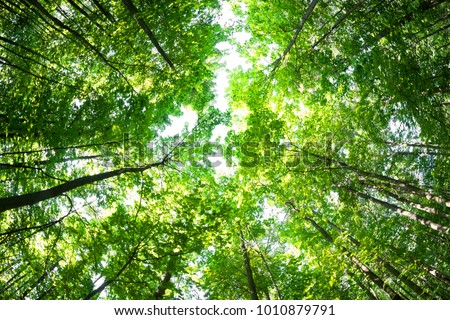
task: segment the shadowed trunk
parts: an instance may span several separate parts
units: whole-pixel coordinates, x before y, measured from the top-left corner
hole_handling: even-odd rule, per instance
[[[145,166],[136,168],[124,168],[112,171],[89,176],[82,177],[59,185],[55,187],[44,190],[21,195],[3,198],[0,199],[0,212],[25,206],[36,204],[42,201],[60,196],[64,193],[80,187],[86,185],[96,182],[119,176],[126,173],[140,173],[150,168],[160,166],[164,164],[166,160]]]
[[[258,297],[256,285],[254,281],[253,274],[247,248],[245,244],[245,240],[243,236],[242,231],[240,231],[241,248],[243,256],[244,264],[246,272],[247,280],[248,285],[252,301],[253,300],[259,300],[259,297]]]

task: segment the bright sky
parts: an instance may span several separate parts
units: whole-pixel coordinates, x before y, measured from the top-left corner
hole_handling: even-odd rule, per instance
[[[217,71],[215,81],[215,98],[213,106],[223,112],[228,110],[229,106],[226,97],[226,92],[229,82],[229,75],[232,70],[241,67],[245,70],[250,68],[250,64],[246,62],[245,58],[240,57],[233,45],[228,42],[220,42],[215,47],[223,53],[221,61],[226,67]],[[171,125],[166,127],[164,131],[159,134],[163,137],[174,136],[181,133],[187,123],[189,131],[195,126],[198,118],[197,113],[187,107],[182,107],[181,110],[184,113],[179,117],[170,116]],[[216,21],[223,27],[229,26],[235,23],[238,19],[232,11],[230,3],[221,1],[221,13]],[[213,131],[212,142],[218,139],[222,143],[224,142],[227,132],[231,129],[223,125],[218,125]],[[225,159],[213,158],[210,157],[210,161],[214,162],[221,161],[223,164],[215,168],[218,175],[231,173],[230,168],[226,168]],[[239,43],[241,43],[249,39],[251,35],[245,32],[234,32],[233,39]]]

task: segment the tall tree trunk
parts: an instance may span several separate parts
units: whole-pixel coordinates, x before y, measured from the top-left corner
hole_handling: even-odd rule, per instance
[[[378,204],[384,207],[400,214],[412,220],[417,221],[423,225],[428,227],[439,232],[439,233],[448,234],[450,230],[450,228],[441,224],[433,222],[430,220],[414,213],[397,206],[378,199],[371,196],[358,191],[352,188],[347,186],[343,186],[344,189],[360,197],[370,201]]]
[[[414,143],[398,143],[387,141],[386,144],[394,146],[402,146],[413,147],[429,149],[440,150],[449,150],[450,152],[450,146],[443,146],[430,144]]]
[[[105,9],[101,3],[97,0],[92,0],[92,1],[95,5],[101,12],[104,16],[108,18],[110,21],[114,23],[115,21],[115,19],[109,11]]]
[[[133,261],[138,251],[141,244],[141,242],[139,242],[134,248],[128,258],[124,265],[121,268],[113,277],[109,279],[105,279],[103,283],[97,288],[88,293],[84,298],[84,300],[89,300],[95,296],[95,295],[99,294],[107,287],[117,280],[119,277],[128,267]]]
[[[326,33],[314,43],[311,47],[311,49],[313,49],[328,37],[344,20],[348,18],[349,15],[360,7],[364,2],[364,0],[359,0],[356,4],[347,11],[342,17],[338,19],[334,25],[329,29],[328,29]]]
[[[364,264],[353,254],[345,247],[339,247],[342,251],[358,268],[365,275],[382,290],[388,294],[391,299],[396,300],[402,299],[400,295],[398,294],[387,284],[377,275],[368,267]],[[325,239],[325,240],[331,244],[334,244],[334,240],[332,236],[324,229],[313,219],[310,217],[306,217],[305,220],[309,221],[313,226]],[[298,208],[291,202],[289,201],[287,202],[295,211],[299,212]]]
[[[258,253],[263,261],[264,264],[269,274],[272,284],[274,287],[277,293],[277,296],[279,300],[282,300],[282,296],[278,286],[276,282],[272,272],[268,263],[263,253],[259,250],[258,249]]]
[[[257,289],[254,279],[249,256],[244,237],[242,231],[240,231],[240,238],[242,255],[243,255],[244,264],[246,272],[247,282],[252,300],[259,300]]]
[[[164,164],[166,160],[163,161],[136,168],[125,168],[89,176],[78,178],[59,185],[55,187],[44,190],[21,195],[4,198],[0,198],[0,212],[25,206],[33,205],[42,201],[60,196],[64,193],[80,187],[86,185],[113,177],[119,176],[126,173],[140,173],[150,168],[160,166]]]
[[[42,15],[51,21],[57,26],[61,29],[68,31],[70,34],[87,48],[98,56],[104,64],[119,74],[132,89],[135,90],[131,84],[122,72],[110,63],[106,58],[100,51],[100,50],[93,45],[77,31],[73,29],[69,26],[65,24],[60,20],[49,13],[41,3],[37,0],[21,0],[31,4],[39,11],[43,14]]]
[[[122,0],[122,2],[127,9],[147,35],[152,43],[163,58],[173,71],[175,69],[174,65],[166,53],[161,46],[151,30],[146,23],[142,18],[138,17],[138,11],[134,4],[133,4],[132,0]]]
[[[170,282],[172,275],[172,270],[174,269],[178,256],[170,256],[169,260],[167,264],[166,270],[163,276],[163,278],[157,288],[154,295],[154,299],[159,300],[163,299],[163,297],[170,283]]]
[[[100,30],[105,31],[89,14],[74,1],[72,0],[67,0],[71,5],[73,7],[90,21],[97,26]]]
[[[373,290],[361,281],[357,279],[355,274],[353,272],[349,271],[347,271],[348,273],[352,278],[358,285],[366,294],[370,299],[371,300],[379,300],[377,296],[370,290]]]
[[[123,144],[131,139],[125,139],[122,141],[112,141],[100,143],[96,143],[79,145],[65,147],[53,147],[36,150],[19,151],[15,151],[0,153],[0,157],[4,156],[13,155],[22,155],[38,153],[44,152],[55,151],[74,149],[80,149],[92,147],[101,147],[109,145],[116,145]],[[0,115],[1,116],[3,117],[5,115]]]
[[[23,292],[21,298],[22,300],[26,299],[27,295],[42,282],[46,279],[51,272],[58,266],[59,262],[60,261],[56,261],[55,263],[50,266],[47,270],[45,270],[39,279],[38,279],[28,288]]]
[[[418,295],[421,299],[430,299],[430,296],[420,287],[404,275],[394,267],[388,262],[379,258],[376,259],[390,272],[395,276],[398,278]],[[358,248],[361,246],[361,243],[356,239],[350,235],[346,234],[351,242],[355,244]],[[328,221],[330,225],[331,225],[337,230],[341,233],[345,232],[340,228],[334,224],[332,222]]]
[[[329,157],[319,155],[311,152],[303,148],[298,149],[303,152],[307,155],[309,155],[322,161],[327,164],[336,164],[343,168],[350,170],[354,172],[358,175],[358,180],[363,181],[369,178],[377,180],[384,181],[388,183],[392,186],[396,186],[401,189],[412,194],[424,197],[429,200],[433,200],[439,204],[450,208],[450,200],[442,196],[438,196],[428,191],[415,186],[406,181],[396,179],[380,174],[369,172],[348,164],[342,161],[335,160]]]
[[[274,67],[271,72],[273,72],[278,68],[289,52],[294,45],[304,25],[312,12],[317,4],[319,0],[313,0],[308,7],[306,12],[305,13],[302,17],[296,29],[295,33],[293,37],[280,57],[274,63]]]
[[[434,215],[438,215],[444,218],[448,219],[450,216],[446,214],[439,211],[438,209],[429,207],[405,198],[401,197],[396,194],[385,189],[375,185],[376,184],[370,184],[363,182],[362,185],[376,190],[404,204],[412,207],[418,210]]]

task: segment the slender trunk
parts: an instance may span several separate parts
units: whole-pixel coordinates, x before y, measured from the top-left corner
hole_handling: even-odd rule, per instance
[[[420,299],[430,299],[430,296],[420,287],[404,275],[389,263],[387,262],[383,262],[384,267],[396,277],[400,279],[401,281],[418,295]]]
[[[172,275],[172,269],[173,271],[175,265],[178,258],[178,256],[170,256],[166,269],[165,274],[164,272],[163,278],[161,282],[158,286],[155,292],[154,297],[156,300],[160,300],[164,298],[163,297],[170,283],[170,282]]]
[[[414,12],[410,12],[404,16],[393,24],[396,27],[388,27],[379,32],[377,36],[371,41],[371,43],[363,47],[363,49],[367,49],[370,45],[376,44],[379,40],[385,36],[389,35],[394,29],[398,29],[402,27],[406,24],[412,21],[416,16]],[[429,10],[446,1],[448,0],[436,0],[438,1],[430,0],[425,0],[420,3],[419,7],[419,11],[422,12]]]
[[[439,204],[450,208],[450,200],[446,199],[441,196],[437,196],[427,191],[412,185],[405,181],[399,180],[382,175],[368,172],[363,170],[358,169],[354,167],[349,167],[349,169],[353,170],[362,176],[367,177],[373,178],[388,182],[392,185],[398,186],[401,189],[413,194],[424,197],[429,200],[433,200]]]
[[[450,285],[450,276],[446,275],[448,274],[443,273],[436,269],[425,264],[425,263],[418,261],[419,266],[429,274],[435,278],[441,281],[446,282]]]
[[[130,13],[135,19],[147,35],[152,43],[163,58],[170,67],[171,69],[175,71],[175,69],[174,65],[164,50],[163,50],[158,41],[151,30],[146,23],[142,18],[138,17],[138,11],[134,4],[133,4],[132,0],[122,0],[123,5],[125,6]]]
[[[40,53],[34,50],[16,42],[10,39],[0,36],[0,40],[4,42],[14,46],[30,53],[39,57],[43,59],[51,62],[57,64],[54,62]]]
[[[396,156],[413,156],[417,157],[424,156],[438,156],[442,154],[438,152],[423,151],[421,152],[413,152],[399,151],[391,154],[391,156],[395,157]]]
[[[62,74],[58,72],[58,71],[48,67],[48,66],[32,58],[25,55],[20,54],[20,53],[8,48],[8,47],[5,46],[0,44],[0,47],[12,54],[23,59],[26,64],[28,65],[29,64],[25,61],[29,61],[36,64],[37,65],[42,67],[43,69],[47,69],[48,71],[52,71],[58,74],[59,77],[62,77]],[[38,133],[34,133],[33,136],[39,136],[39,134]],[[6,137],[6,135],[5,135],[1,138]],[[19,136],[20,138],[20,135],[16,135]]]
[[[277,296],[279,300],[282,300],[282,297],[278,286],[276,282],[272,272],[266,259],[265,258],[264,254],[259,250],[258,249],[258,253],[262,259],[267,271],[268,271],[272,284],[274,287],[277,293]]]
[[[349,274],[352,278],[358,285],[366,294],[370,299],[371,300],[378,300],[378,299],[375,294],[371,291],[371,288],[366,286],[363,282],[357,279],[355,274],[353,272],[349,271],[348,272]]]
[[[8,3],[1,1],[0,2],[0,6],[7,10],[8,11],[12,14],[15,15],[19,15],[19,12],[14,10],[12,7],[10,7]],[[14,5],[13,3],[12,5]]]
[[[328,232],[321,227],[312,219],[308,217],[305,217],[305,221],[306,220],[310,222],[311,222],[315,229],[320,232],[323,237],[324,237],[326,241],[330,243],[334,243],[334,240]]]
[[[380,262],[381,262],[384,267],[414,291],[420,298],[425,299],[430,299],[430,297],[425,291],[396,269],[389,263],[379,258],[376,259]],[[355,244],[357,246],[355,247],[360,247],[361,243],[356,239],[350,235],[347,234],[347,236],[351,242]],[[330,221],[327,221],[330,225],[341,233],[345,232],[344,231]]]
[[[433,32],[432,32],[421,38],[420,39],[420,40],[424,40],[433,35],[439,32],[449,28],[450,26],[450,24],[446,24],[448,25],[445,25],[438,29]]]
[[[172,276],[172,274],[168,271],[166,271],[161,282],[158,286],[156,292],[155,290],[154,299],[159,300],[163,299],[163,297],[169,284],[170,284],[170,280]]]
[[[133,250],[129,256],[127,260],[120,270],[110,279],[105,279],[105,281],[97,288],[88,293],[85,297],[84,300],[89,300],[95,296],[95,295],[99,294],[108,286],[117,280],[119,277],[127,268],[132,262],[134,259],[137,253],[141,243],[139,241],[139,243]]]
[[[50,286],[50,288],[49,288],[40,294],[37,298],[37,300],[43,300],[45,296],[47,296],[50,292],[54,290],[55,288],[54,286]]]
[[[13,155],[21,155],[37,153],[52,151],[66,150],[71,149],[79,149],[91,147],[99,147],[109,145],[119,144],[123,144],[125,142],[131,140],[129,139],[125,139],[122,141],[114,141],[99,143],[88,144],[72,146],[64,147],[55,147],[36,150],[20,151],[16,151],[0,153],[0,157],[4,156]]]
[[[22,195],[0,198],[0,212],[21,207],[35,204],[45,200],[57,197],[67,192],[82,186],[108,179],[112,177],[116,177],[126,173],[140,173],[153,167],[164,165],[166,160],[161,161],[161,162],[150,164],[146,166],[134,168],[124,168],[94,175],[81,177],[61,184],[55,187],[40,191],[30,193]]]
[[[19,228],[0,233],[0,236],[4,236],[8,237],[13,234],[25,231],[32,230],[36,230],[36,228],[39,232],[41,230],[46,229],[61,222],[66,218],[73,212],[72,207],[67,214],[60,218],[44,224],[36,226]],[[4,242],[2,241],[1,240],[0,244]],[[73,203],[72,206],[73,208]]]
[[[72,0],[67,0],[72,6],[73,7],[90,21],[96,25],[99,29],[104,31],[104,30],[89,14],[74,1]]]
[[[35,167],[31,166],[31,164],[36,165],[46,165],[52,163],[61,163],[73,161],[92,160],[99,159],[110,158],[110,156],[119,156],[118,154],[104,155],[98,154],[100,155],[84,156],[65,158],[63,158],[55,162],[48,160],[35,161],[35,162],[28,164],[24,162],[19,162],[11,164],[7,163],[0,163],[0,167],[7,168],[19,168],[28,169],[39,170],[44,168]]]
[[[86,47],[93,52],[100,58],[102,62],[120,75],[130,87],[134,90],[133,86],[132,86],[128,80],[119,69],[112,65],[100,51],[100,50],[93,45],[77,31],[68,26],[61,21],[57,18],[52,15],[36,0],[25,0],[33,5],[36,9],[42,13],[44,17],[45,17],[51,21],[57,26],[62,29],[67,31]]]
[[[115,19],[109,11],[105,9],[101,3],[97,0],[92,0],[92,1],[95,5],[105,17],[107,17],[113,24],[115,21]]]
[[[282,54],[280,58],[279,58],[275,61],[273,70],[271,71],[273,72],[278,68],[281,63],[285,58],[291,49],[294,45],[304,25],[312,12],[317,4],[319,0],[312,0],[310,4],[305,13],[301,19],[296,29],[295,33],[293,37]]]
[[[240,235],[241,247],[244,263],[245,268],[246,272],[247,282],[252,300],[259,300],[258,294],[257,292],[257,288],[254,280],[253,273],[251,266],[250,259],[243,235],[242,231],[240,231]]]
[[[319,39],[311,46],[311,49],[313,49],[328,37],[344,20],[348,18],[349,15],[360,7],[364,2],[364,0],[361,0],[358,2],[351,8],[340,18],[339,18],[333,26]]]
[[[376,190],[404,204],[412,207],[418,210],[434,215],[438,215],[444,218],[448,219],[449,215],[446,214],[439,211],[435,208],[428,207],[423,205],[399,196],[394,193],[387,190],[378,186],[366,183],[363,182],[362,185]]]
[[[390,297],[393,300],[400,300],[402,299],[398,293],[397,293],[379,277],[370,269],[365,265],[345,248],[343,248],[343,250],[358,267],[364,274],[382,290],[386,292]]]
[[[2,294],[5,292],[15,284],[28,275],[28,274],[26,271],[26,269],[30,266],[30,262],[26,262],[25,267],[22,268],[16,272],[14,274],[6,283],[4,283],[1,289],[0,294]],[[25,274],[24,272],[25,270]]]
[[[367,178],[371,178],[387,182],[400,188],[401,189],[413,194],[424,197],[429,200],[433,200],[439,204],[450,208],[450,200],[447,199],[441,196],[437,196],[428,191],[422,189],[418,187],[411,185],[408,181],[399,180],[383,175],[362,170],[354,166],[348,164],[342,161],[335,160],[331,158],[313,153],[305,149],[300,149],[305,153],[323,161],[328,164],[337,164],[343,168],[353,171],[359,175],[358,180],[363,180]]]
[[[31,71],[25,69],[13,63],[8,59],[6,57],[0,56],[0,64],[2,64],[21,71],[38,79],[47,81],[53,83],[68,87],[73,87],[73,86],[62,83],[49,78],[44,76],[41,76]]]
[[[388,294],[391,299],[396,300],[402,299],[400,295],[399,295],[387,284],[367,266],[363,264],[360,260],[345,247],[341,247],[342,252],[356,265],[361,272],[365,275],[382,290]],[[316,222],[316,221],[309,217],[304,219],[311,222],[314,227],[325,239],[325,240],[331,244],[334,244],[334,240],[332,236]],[[291,202],[289,201],[287,202],[295,211],[299,212],[298,208]]]
[[[59,262],[60,261],[57,261],[49,267],[47,271],[46,269],[39,279],[37,279],[33,285],[32,285],[22,293],[21,299],[24,300],[30,292],[46,279],[51,272],[58,266]]]
[[[430,220],[414,213],[392,204],[386,202],[365,194],[354,189],[350,187],[343,186],[343,188],[356,195],[360,197],[380,205],[384,207],[400,214],[412,220],[417,221],[423,225],[428,227],[441,233],[448,234],[450,230],[450,228],[441,224],[433,222]]]

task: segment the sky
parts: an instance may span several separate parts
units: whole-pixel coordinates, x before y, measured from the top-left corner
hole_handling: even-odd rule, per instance
[[[224,54],[220,62],[226,66],[220,69],[216,72],[215,85],[214,89],[215,93],[215,99],[212,105],[222,112],[228,111],[229,107],[226,97],[226,90],[228,86],[230,73],[236,68],[241,67],[245,70],[250,69],[250,64],[238,54],[235,47],[228,42],[220,42],[215,47]],[[163,137],[168,137],[177,135],[181,135],[182,131],[187,123],[189,130],[193,129],[198,119],[197,113],[188,107],[182,107],[181,110],[184,113],[179,117],[170,116],[171,124],[164,129],[159,135]],[[239,20],[233,13],[229,2],[221,1],[221,12],[218,16],[217,22],[223,27],[232,25]],[[226,136],[230,128],[224,125],[218,125],[213,131],[211,141],[219,140],[223,144]],[[221,161],[221,165],[215,168],[218,175],[229,174],[233,172],[232,168],[226,168],[225,159],[211,158],[208,159],[213,162]],[[233,39],[239,43],[243,43],[251,37],[250,33],[242,32],[234,32]],[[238,114],[239,111],[232,111]]]

